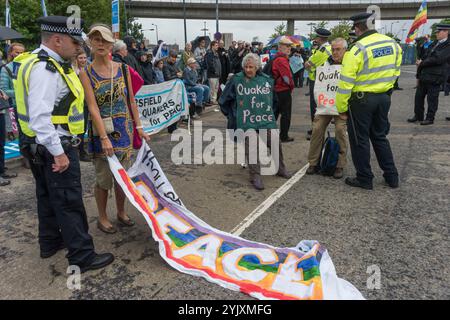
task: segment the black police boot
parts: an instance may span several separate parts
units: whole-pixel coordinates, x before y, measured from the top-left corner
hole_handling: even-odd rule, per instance
[[[292,177],[292,174],[289,173],[286,169],[287,168],[281,168],[283,169],[279,169],[276,175],[283,178],[288,179]]]
[[[445,120],[450,121],[450,117],[446,117]]]
[[[388,185],[390,187],[394,189],[399,187],[399,183],[398,179],[393,179],[395,180],[385,180],[386,185]]]
[[[419,124],[422,125],[431,125],[435,122],[432,120],[428,120],[428,119],[423,121]]]
[[[57,253],[58,251],[66,248],[65,244],[62,241],[55,249],[48,251],[42,251],[40,252],[40,256],[42,259],[46,259],[51,257]]]
[[[352,178],[348,177],[345,179],[345,183],[350,186],[355,187],[357,187],[368,190],[372,190],[373,188],[373,186],[368,184],[364,184],[360,182],[357,178]]]
[[[412,123],[420,121],[422,121],[422,119],[419,119],[415,116],[406,120],[411,123]]]
[[[92,261],[88,264],[84,266],[80,266],[80,270],[82,274],[83,273],[90,270],[94,270],[103,268],[110,264],[114,261],[114,256],[110,253],[104,253],[102,254],[95,254],[95,256]]]

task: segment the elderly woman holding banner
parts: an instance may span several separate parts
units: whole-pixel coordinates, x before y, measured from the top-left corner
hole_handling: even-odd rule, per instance
[[[274,108],[273,79],[261,72],[261,64],[259,56],[250,52],[243,58],[242,63],[243,72],[240,72],[233,76],[228,82],[219,101],[222,113],[228,118],[228,129],[240,129],[245,132],[245,155],[248,165],[250,173],[250,181],[257,190],[263,190],[264,186],[261,177],[261,171],[260,162],[261,150],[258,151],[259,140],[266,129],[267,135],[267,147],[271,150],[272,156],[279,159],[274,159],[278,166],[276,174],[284,178],[290,178],[290,174],[286,170],[283,160],[281,144],[279,140],[278,130],[271,130],[277,128],[276,120],[274,114]],[[278,156],[272,152],[272,144],[278,145]],[[251,139],[251,132],[255,133],[257,139]],[[256,160],[252,162],[252,158]]]
[[[112,189],[114,180],[106,157],[115,154],[125,168],[129,167],[130,158],[133,147],[133,120],[140,137],[148,141],[150,137],[143,131],[133,93],[130,74],[128,66],[110,60],[109,56],[115,40],[110,29],[104,25],[97,25],[92,27],[88,35],[89,41],[92,47],[93,59],[92,63],[79,73],[82,82],[89,110],[89,116],[90,120],[88,125],[89,141],[88,149],[93,156],[96,177],[95,194],[99,215],[97,227],[105,233],[116,233],[115,229],[109,220],[106,210],[109,189]],[[126,213],[124,206],[126,196],[118,184],[114,184],[118,221],[127,226],[133,226],[133,222]]]

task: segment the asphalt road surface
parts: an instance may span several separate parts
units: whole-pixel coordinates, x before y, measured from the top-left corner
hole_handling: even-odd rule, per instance
[[[405,66],[400,81],[403,91],[396,91],[393,95],[390,117],[391,129],[389,137],[400,174],[400,189],[393,190],[383,185],[382,173],[373,154],[372,163],[375,176],[373,192],[346,186],[343,181],[321,176],[304,176],[247,227],[241,236],[247,239],[277,246],[295,246],[301,239],[314,239],[326,246],[333,261],[338,275],[354,284],[367,299],[450,299],[449,223],[450,193],[450,122],[444,120],[450,114],[450,99],[441,93],[439,110],[434,125],[425,127],[407,123],[406,119],[412,115],[415,83],[413,66]],[[39,259],[35,189],[31,173],[24,168],[16,168],[19,176],[11,186],[0,188],[0,299],[252,299],[246,295],[228,290],[199,278],[179,273],[162,260],[143,217],[129,203],[126,210],[137,223],[133,228],[118,227],[119,232],[108,236],[96,228],[97,214],[93,193],[94,175],[92,163],[82,163],[84,195],[92,235],[98,252],[112,252],[116,257],[115,263],[104,269],[82,274],[81,290],[67,289],[67,262],[64,250],[47,260]],[[248,172],[239,165],[176,165],[171,162],[171,149],[178,142],[171,142],[169,134],[163,133],[154,138],[151,144],[165,172],[187,207],[210,225],[225,231],[231,231],[287,180],[275,177],[263,177],[266,189],[260,192],[254,190],[248,180]],[[291,133],[296,141],[283,145],[287,166],[292,173],[306,166],[309,143],[305,137],[310,124],[306,89],[295,89]],[[220,112],[211,111],[202,116],[203,129],[214,128],[224,129],[227,123]],[[380,289],[368,289],[367,282],[371,268],[380,269]],[[114,198],[109,198],[109,216],[115,225]],[[354,169],[348,153],[349,162],[344,176],[354,176]]]

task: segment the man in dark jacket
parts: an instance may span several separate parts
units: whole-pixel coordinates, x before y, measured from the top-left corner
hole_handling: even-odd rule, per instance
[[[163,70],[164,80],[167,81],[182,78],[182,72],[176,67],[177,53],[173,50],[171,50],[167,59],[164,63]],[[168,127],[168,132],[170,133],[174,132],[177,128],[177,123],[174,123]]]
[[[447,80],[447,74],[448,60],[450,56],[450,42],[449,37],[450,24],[438,24],[436,30],[436,37],[437,41],[435,41],[425,55],[423,60],[418,60],[418,67],[416,77],[419,81],[416,91],[415,100],[414,117],[409,119],[408,122],[415,122],[420,121],[420,125],[429,125],[433,124],[439,101],[438,100],[441,85]],[[427,96],[428,108],[425,120],[424,119],[424,100]]]
[[[152,66],[151,61],[148,60],[148,56],[146,52],[142,51],[138,51],[136,54],[137,58],[140,63],[143,72],[144,78],[143,76],[144,81],[144,85],[150,85],[155,83],[154,81],[153,70]]]
[[[220,39],[219,43],[219,47],[218,51],[219,57],[221,64],[221,74],[219,84],[225,84],[229,73],[230,73],[230,66],[229,57],[227,51],[224,47],[224,41]]]
[[[180,78],[182,77],[182,71],[178,69],[177,65],[176,67],[177,53],[173,50],[169,51],[169,55],[164,63],[163,70],[164,80],[167,81]]]
[[[131,67],[136,71],[137,71],[143,79],[144,75],[141,67],[140,64],[136,58],[136,51],[137,53],[136,45],[136,41],[133,37],[129,36],[125,36],[123,40],[127,46],[128,54],[128,55],[123,58],[126,64]]]
[[[207,76],[209,84],[211,91],[211,103],[217,104],[217,95],[219,87],[219,80],[221,76],[221,63],[218,52],[219,45],[217,41],[211,41],[210,49],[205,56],[206,65],[207,67]]]

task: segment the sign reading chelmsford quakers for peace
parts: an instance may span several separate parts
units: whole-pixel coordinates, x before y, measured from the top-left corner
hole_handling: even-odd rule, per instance
[[[185,116],[189,113],[187,95],[184,83],[179,79],[173,80],[153,85],[145,85],[138,91],[135,97],[140,116],[141,122],[147,133],[153,134],[158,132],[181,119],[181,116]]]
[[[273,79],[265,75],[257,76],[251,79],[246,78],[243,73],[241,73],[236,75],[234,79],[236,86],[237,119],[237,128],[245,130],[250,129],[276,129],[277,126],[274,114],[272,109],[273,105]]]
[[[154,240],[158,242],[160,254],[167,263],[178,271],[194,276],[201,277],[228,289],[245,293],[259,299],[363,299],[361,293],[350,283],[337,277],[334,266],[326,249],[316,241],[301,241],[296,247],[282,248],[243,239],[238,236],[216,229],[200,219],[185,206],[169,182],[150,147],[144,142],[135,161],[127,173],[116,157],[108,157],[109,165],[114,176],[129,200],[144,217],[150,229]],[[223,214],[220,212],[210,212],[211,215]],[[146,241],[147,237],[143,237],[141,241]]]
[[[339,115],[336,105],[336,94],[338,87],[338,83],[340,76],[342,65],[330,65],[327,61],[324,65],[316,69],[316,78],[314,86],[314,95],[317,106],[316,115]]]

